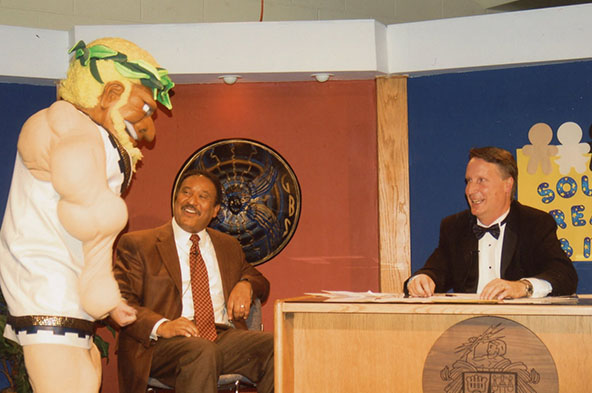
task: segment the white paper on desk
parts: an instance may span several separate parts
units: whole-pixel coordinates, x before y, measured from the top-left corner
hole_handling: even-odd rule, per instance
[[[487,304],[497,303],[502,304],[573,304],[577,303],[577,296],[550,296],[539,298],[528,298],[506,299],[501,300],[493,299],[488,300],[480,298],[480,295],[475,293],[448,293],[444,294],[436,294],[430,298],[436,303],[464,303]]]
[[[479,294],[473,293],[446,293],[444,294],[434,294],[430,299],[435,303],[467,303],[484,304],[499,303],[499,301],[494,299],[488,300],[481,299]]]
[[[509,304],[572,304],[577,303],[577,296],[554,297],[534,298],[508,299],[500,301],[496,300],[488,300],[480,299],[479,294],[473,293],[455,293],[435,294],[430,297],[406,297],[401,293],[377,293],[370,291],[365,292],[335,291],[324,290],[320,293],[306,293],[306,295],[324,297],[326,302],[357,302],[380,303],[463,303],[486,304],[500,303]]]
[[[350,302],[365,302],[372,301],[375,297],[373,292],[370,291],[366,292],[335,291],[323,290],[321,293],[306,293],[306,295],[325,297],[325,301]]]
[[[324,290],[320,293],[306,293],[306,295],[325,297],[325,302],[360,302],[383,303],[431,303],[430,298],[407,298],[401,293],[376,293],[371,291],[363,292],[337,291],[332,291]]]
[[[578,304],[578,296],[549,296],[541,298],[527,298],[509,299],[505,299],[500,302],[506,304]]]

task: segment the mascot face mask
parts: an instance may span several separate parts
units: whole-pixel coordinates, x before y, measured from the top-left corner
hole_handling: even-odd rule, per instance
[[[155,136],[155,128],[152,117],[156,109],[156,104],[147,88],[143,86],[132,84],[130,92],[126,102],[121,105],[119,101],[111,107],[105,121],[102,125],[111,132],[120,137],[124,136],[123,130],[128,133],[128,138],[134,146],[140,141],[152,142]]]
[[[172,108],[169,91],[174,85],[164,68],[159,67],[151,55],[134,45],[124,40],[113,38],[96,40],[87,46],[83,41],[79,41],[69,52],[74,54],[67,77],[60,85],[60,97],[70,102],[86,113],[96,122],[108,130],[132,157],[132,170],[143,155],[135,145],[141,141],[151,142],[155,136],[155,129],[152,118],[157,101],[168,109]]]

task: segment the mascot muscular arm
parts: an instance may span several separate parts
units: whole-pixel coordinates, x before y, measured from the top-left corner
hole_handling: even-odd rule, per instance
[[[102,141],[94,124],[88,121],[87,116],[81,113],[72,105],[64,101],[58,101],[49,108],[38,113],[26,122],[19,138],[18,150],[25,164],[32,174],[42,180],[50,181],[60,197],[57,208],[59,220],[67,231],[82,242],[85,266],[79,278],[81,303],[83,309],[95,319],[101,319],[113,310],[112,317],[121,325],[125,325],[133,321],[135,312],[121,301],[117,285],[111,273],[111,249],[114,239],[127,223],[127,210],[124,201],[109,189],[105,173],[105,154]]]

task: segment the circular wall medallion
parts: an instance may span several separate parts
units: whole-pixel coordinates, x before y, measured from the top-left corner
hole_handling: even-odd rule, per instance
[[[502,317],[484,316],[470,318],[460,322],[445,331],[432,346],[424,365],[422,384],[424,393],[491,393],[495,392],[530,393],[558,393],[558,376],[554,361],[544,343],[530,330],[517,322]]]
[[[173,187],[172,202],[175,198],[174,191],[183,172],[196,169],[207,170],[217,176],[222,186],[221,206],[217,217],[212,220],[210,227],[236,237],[242,245],[247,261],[254,265],[262,264],[274,257],[288,244],[296,229],[300,215],[301,195],[299,183],[294,173],[286,161],[275,151],[262,143],[245,139],[228,139],[214,142],[199,149],[187,160],[177,175]]]

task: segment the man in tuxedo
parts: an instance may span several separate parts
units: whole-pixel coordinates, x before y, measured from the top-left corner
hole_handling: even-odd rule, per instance
[[[466,171],[466,182],[465,193],[469,209],[445,218],[441,223],[439,245],[428,259],[423,268],[419,269],[404,285],[410,296],[425,297],[451,290],[461,293],[478,293],[482,299],[495,299],[568,295],[575,294],[578,278],[572,263],[562,249],[556,234],[557,227],[553,218],[547,213],[521,204],[513,199],[516,192],[518,171],[515,159],[509,151],[495,147],[471,148]]]
[[[245,320],[248,316],[252,299],[256,297],[265,302],[269,293],[269,281],[247,262],[239,242],[235,238],[207,227],[220,208],[221,188],[218,179],[206,171],[188,171],[181,176],[174,196],[173,219],[161,227],[124,234],[118,242],[114,270],[122,295],[137,312],[137,321],[123,328],[119,336],[118,363],[120,391],[128,393],[145,393],[149,375],[174,388],[177,393],[215,393],[219,374],[239,373],[256,382],[260,393],[273,392],[274,386],[273,334],[266,332],[246,330]],[[200,294],[196,272],[199,264],[206,267],[205,292]]]

